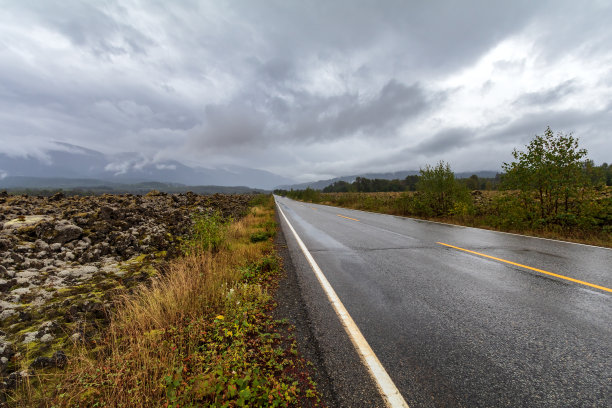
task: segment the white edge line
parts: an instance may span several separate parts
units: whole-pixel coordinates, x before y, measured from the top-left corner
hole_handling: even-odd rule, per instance
[[[565,244],[570,244],[584,246],[599,249],[612,250],[612,248],[605,247],[594,245],[548,238],[527,235],[494,230],[483,228],[441,222],[405,216],[390,214],[376,212],[364,210],[360,210],[337,206],[331,206],[323,204],[319,204],[311,203],[315,205],[336,209],[343,209],[349,211],[366,213],[378,215],[383,215],[391,217],[396,217],[410,220],[419,221],[462,228],[476,229],[477,230],[510,235],[528,238],[557,242]],[[299,202],[299,201],[291,199],[291,200]]]
[[[367,369],[378,388],[387,406],[392,408],[401,407],[409,408],[408,405],[384,368],[344,306],[320,268],[291,224],[278,203],[276,203],[279,210],[285,221],[291,230],[297,242],[309,263],[326,294],[350,339]]]

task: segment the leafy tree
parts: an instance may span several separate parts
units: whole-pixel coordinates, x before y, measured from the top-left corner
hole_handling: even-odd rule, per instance
[[[469,177],[469,178],[465,180],[465,184],[468,189],[472,190],[476,190],[480,189],[480,184],[478,176],[474,174]]]
[[[416,186],[420,177],[417,175],[409,175],[403,180],[403,184],[405,185],[405,190],[408,191],[416,191]]]
[[[514,162],[502,164],[505,172],[503,183],[506,189],[520,189],[525,205],[528,205],[532,195],[535,191],[541,219],[546,219],[557,216],[561,210],[567,213],[578,206],[589,182],[583,170],[586,165],[585,159],[587,151],[578,147],[578,139],[571,134],[554,133],[548,126],[543,135],[536,135],[532,141],[526,146],[526,151],[519,151],[515,149],[512,154],[514,158]]]
[[[425,207],[423,212],[435,215],[445,215],[450,214],[458,202],[466,203],[469,200],[466,188],[458,183],[449,165],[442,160],[435,166],[426,165],[424,169],[420,169],[420,176],[417,185],[417,189],[421,194],[421,202]]]

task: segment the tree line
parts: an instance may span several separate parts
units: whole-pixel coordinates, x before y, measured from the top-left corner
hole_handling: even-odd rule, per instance
[[[396,198],[368,196],[359,196],[360,203],[348,204],[354,198],[326,195],[326,200],[335,200],[337,205],[347,204],[377,211],[377,206],[388,208],[384,211],[405,215],[412,215],[430,217],[469,217],[481,220],[485,225],[510,230],[540,229],[544,228],[596,230],[606,234],[612,234],[612,191],[607,187],[612,186],[612,164],[604,163],[598,166],[587,158],[587,151],[579,147],[579,141],[573,134],[555,133],[548,126],[542,135],[536,135],[523,150],[515,149],[512,153],[513,160],[502,165],[503,172],[492,179],[481,179],[476,174],[466,179],[457,179],[449,164],[443,161],[421,168],[418,175],[409,176],[402,180],[389,180],[358,178],[352,183],[339,181],[323,189],[323,193],[405,192]],[[322,200],[321,192],[312,189],[293,191],[276,190],[275,193],[306,201],[318,202]],[[499,190],[486,201],[477,198],[483,196],[478,190]]]

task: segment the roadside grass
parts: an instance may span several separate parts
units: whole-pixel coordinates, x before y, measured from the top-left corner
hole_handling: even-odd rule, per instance
[[[46,378],[32,377],[20,384],[14,406],[74,407],[78,406],[167,407],[211,406],[227,407],[244,406],[322,406],[316,386],[308,375],[309,363],[300,357],[288,323],[272,319],[270,312],[274,306],[272,295],[281,274],[281,267],[274,250],[272,238],[276,229],[273,198],[269,196],[258,200],[247,215],[238,221],[228,222],[217,215],[196,219],[193,238],[184,244],[184,256],[171,261],[166,271],[148,286],[141,286],[134,293],[123,295],[104,338],[94,347],[76,344],[66,370],[45,373]]]
[[[410,192],[343,193],[320,193],[316,195],[316,200],[303,200],[322,204],[346,208],[401,216],[493,230],[586,244],[612,248],[612,189],[607,188],[599,198],[589,203],[590,207],[596,207],[597,220],[608,224],[601,227],[582,227],[578,225],[559,225],[541,222],[537,219],[530,222],[525,221],[525,208],[521,208],[510,192],[487,191],[479,193],[469,206],[453,208],[450,215],[437,217],[425,216],[419,213],[418,193]],[[591,221],[594,217],[585,217]]]

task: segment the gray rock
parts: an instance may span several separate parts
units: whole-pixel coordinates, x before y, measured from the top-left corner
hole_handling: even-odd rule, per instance
[[[22,371],[16,371],[12,373],[4,380],[3,384],[4,388],[10,390],[16,388],[18,384],[26,378],[29,377],[30,373],[27,369]]]
[[[41,368],[52,367],[63,368],[66,364],[68,360],[67,355],[61,350],[54,353],[52,357],[39,357],[34,360],[30,366],[30,368]]]
[[[0,278],[6,279],[10,279],[14,277],[15,275],[15,271],[13,270],[7,270],[4,266],[0,265]]]
[[[60,277],[72,278],[80,280],[87,280],[91,278],[94,274],[98,272],[98,268],[93,265],[87,265],[81,266],[76,268],[66,269],[56,274]]]
[[[1,238],[0,239],[0,251],[5,251],[11,248],[11,242],[9,239]]]
[[[22,253],[27,253],[31,251],[33,247],[32,245],[26,244],[24,245],[17,245],[14,249],[15,252]]]
[[[16,314],[16,311],[13,309],[4,309],[0,314],[0,321],[2,321]]]
[[[31,268],[38,269],[44,267],[44,262],[39,259],[31,259],[27,258],[29,259],[25,259],[22,265],[22,267],[27,269]]]
[[[18,272],[15,276],[16,276],[16,283],[20,285],[25,284],[29,284],[36,280],[36,279],[39,275],[39,272],[35,269],[29,269],[27,270]]]
[[[24,335],[22,342],[24,344],[28,344],[36,340],[37,334],[38,336],[38,331],[33,331],[35,332],[26,332]]]
[[[44,241],[40,239],[37,239],[34,243],[36,249],[40,251],[47,251],[49,248],[49,244]]]
[[[11,267],[15,263],[13,259],[10,256],[10,254],[0,259],[0,264],[5,267]]]
[[[13,348],[10,342],[4,341],[0,341],[0,356],[6,358],[10,359],[15,353]]]
[[[62,244],[60,243],[54,243],[49,246],[49,248],[50,250],[56,252],[60,251],[62,247]]]
[[[0,278],[0,292],[5,292],[16,284],[18,282],[14,279],[6,280]]]
[[[116,209],[112,207],[106,206],[102,206],[99,210],[99,211],[98,215],[100,219],[105,220],[110,220],[116,218],[118,213]]]
[[[57,222],[54,228],[54,232],[53,243],[57,243],[64,244],[74,240],[80,238],[83,232],[82,228],[81,228],[67,220],[61,220]]]

